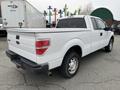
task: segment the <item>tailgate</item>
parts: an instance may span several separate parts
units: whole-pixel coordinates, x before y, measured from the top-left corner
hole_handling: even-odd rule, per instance
[[[9,50],[10,50],[21,56],[26,58],[34,62],[36,62],[36,56],[35,41],[36,41],[35,38],[35,34],[34,33],[30,33],[26,32],[28,33],[13,31],[8,31],[8,35],[7,40],[8,38],[8,46]]]

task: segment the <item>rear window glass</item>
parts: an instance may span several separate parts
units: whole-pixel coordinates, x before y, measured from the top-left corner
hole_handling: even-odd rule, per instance
[[[84,18],[71,18],[67,19],[63,19],[59,20],[59,21],[56,28],[87,28],[86,23]]]

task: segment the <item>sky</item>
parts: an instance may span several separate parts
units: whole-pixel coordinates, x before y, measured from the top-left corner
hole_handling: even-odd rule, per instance
[[[48,10],[47,9],[50,4],[53,8],[57,8],[60,9],[64,7],[66,3],[68,5],[69,11],[74,12],[74,10],[80,8],[84,9],[86,5],[91,3],[94,10],[95,9],[101,7],[105,7],[109,9],[113,13],[115,21],[116,20],[120,20],[120,0],[26,0],[29,2],[38,9],[43,12],[44,10]]]

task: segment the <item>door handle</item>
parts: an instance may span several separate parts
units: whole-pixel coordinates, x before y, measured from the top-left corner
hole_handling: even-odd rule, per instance
[[[100,35],[101,36],[104,34],[101,32]]]
[[[17,42],[15,43],[19,45],[21,43],[19,41],[15,41]]]

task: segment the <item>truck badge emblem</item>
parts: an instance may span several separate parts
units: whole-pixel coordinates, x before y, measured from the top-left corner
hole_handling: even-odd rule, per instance
[[[16,5],[8,5],[8,7],[14,8],[14,9],[19,7]]]

